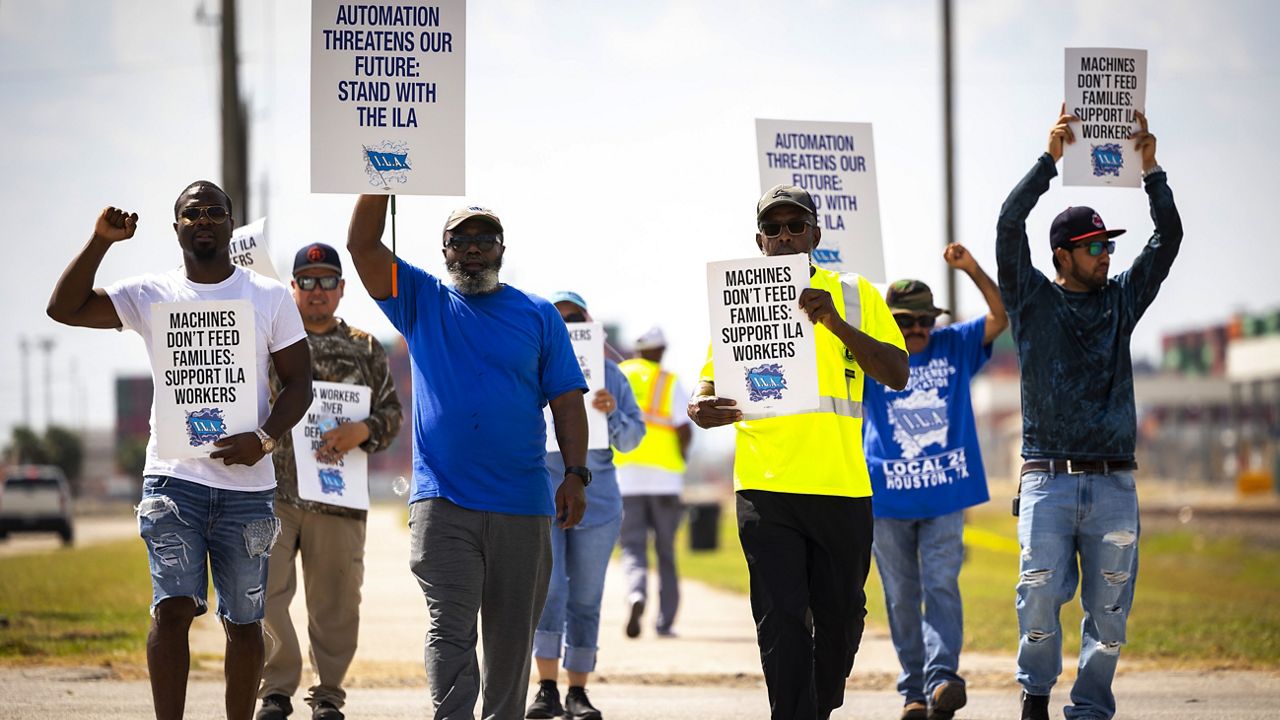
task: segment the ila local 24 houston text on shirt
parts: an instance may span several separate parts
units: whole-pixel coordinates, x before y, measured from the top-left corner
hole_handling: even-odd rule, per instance
[[[873,379],[867,377],[863,407],[868,419],[864,426],[865,452],[873,488],[873,510],[876,517],[906,519],[935,517],[988,501],[989,497],[971,403],[970,380],[991,356],[991,345],[984,345],[985,317],[933,330],[927,350],[910,356],[910,378],[904,391],[892,391]]]

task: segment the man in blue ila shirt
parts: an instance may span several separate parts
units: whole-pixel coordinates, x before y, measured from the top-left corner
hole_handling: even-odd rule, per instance
[[[348,247],[365,288],[406,340],[412,361],[414,409],[414,487],[410,508],[411,568],[423,591],[431,621],[426,637],[425,662],[436,718],[472,717],[477,697],[483,691],[483,717],[506,720],[522,718],[530,670],[534,625],[543,608],[552,564],[549,518],[554,515],[563,529],[575,526],[583,517],[591,471],[586,468],[587,424],[583,394],[588,390],[562,317],[551,304],[498,281],[504,247],[503,224],[492,211],[474,206],[455,211],[444,224],[442,252],[452,285],[396,258],[382,243],[388,196],[363,195],[357,200],[349,230]],[[549,402],[565,467],[563,478],[551,478],[545,465],[546,429],[542,410]],[[483,615],[484,666],[479,666],[476,654],[478,616]]]
[[[969,275],[988,303],[987,315],[935,329],[936,318],[947,311],[935,307],[929,286],[917,280],[901,280],[891,284],[885,299],[903,335],[909,355],[910,378],[905,389],[896,392],[869,378],[864,389],[864,447],[873,486],[874,554],[884,590],[892,640],[902,669],[897,686],[905,700],[902,720],[948,720],[968,701],[964,683],[958,672],[963,630],[958,578],[963,558],[964,509],[989,499],[970,397],[970,379],[990,358],[991,344],[1009,323],[996,285],[962,244],[950,244],[943,253],[946,264]]]
[[[999,289],[1010,317],[1021,368],[1024,464],[1020,475],[1019,538],[1022,547],[1016,605],[1020,631],[1017,678],[1023,689],[1022,718],[1047,720],[1049,695],[1063,665],[1059,608],[1071,598],[1079,581],[1084,613],[1078,673],[1064,717],[1109,720],[1117,709],[1111,685],[1125,633],[1137,572],[1139,519],[1133,472],[1136,431],[1130,340],[1134,327],[1156,295],[1177,254],[1184,231],[1165,174],[1155,160],[1156,142],[1142,113],[1137,115],[1141,128],[1130,137],[1139,155],[1155,231],[1130,268],[1113,278],[1108,275],[1115,237],[1125,231],[1107,229],[1100,216],[1088,207],[1069,207],[1053,220],[1049,240],[1057,277],[1052,281],[1033,267],[1024,223],[1040,196],[1047,191],[1065,144],[1075,140],[1065,109],[1050,133],[1048,149],[1006,199],[999,216],[996,241]]]

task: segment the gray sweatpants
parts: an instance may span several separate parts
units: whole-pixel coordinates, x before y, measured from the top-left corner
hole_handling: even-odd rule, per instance
[[[550,543],[550,518],[472,511],[440,498],[414,502],[410,508],[411,552],[409,565],[424,594],[430,618],[425,641],[424,659],[436,720],[472,719],[478,695],[483,691],[482,717],[486,720],[521,720],[529,681],[533,635],[544,604],[552,562]],[[483,627],[484,667],[479,666],[476,653],[478,631],[477,616]]]
[[[632,495],[623,497],[623,520],[620,538],[623,567],[626,575],[628,590],[628,602],[638,599],[644,602],[647,596],[648,544],[649,531],[653,532],[659,579],[659,609],[655,627],[660,633],[671,630],[679,604],[679,593],[674,544],[674,537],[683,513],[679,495],[664,494],[660,495]]]

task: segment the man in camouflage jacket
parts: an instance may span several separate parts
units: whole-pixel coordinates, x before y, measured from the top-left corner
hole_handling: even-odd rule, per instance
[[[314,719],[341,720],[345,693],[342,684],[357,646],[367,511],[300,499],[292,435],[286,432],[273,455],[277,479],[276,512],[281,521],[281,534],[269,561],[266,608],[267,656],[259,695],[263,700],[256,720],[282,720],[292,712],[291,698],[300,685],[303,657],[288,609],[297,586],[295,557],[301,553],[308,615],[310,656],[319,680],[306,695]],[[370,453],[388,448],[402,424],[402,407],[395,391],[384,349],[377,339],[334,316],[344,289],[340,258],[334,247],[315,242],[299,250],[294,261],[292,293],[305,325],[316,380],[368,386],[373,389],[368,419],[345,423],[323,434],[320,452],[336,458],[357,447]],[[271,375],[273,394],[279,382]]]

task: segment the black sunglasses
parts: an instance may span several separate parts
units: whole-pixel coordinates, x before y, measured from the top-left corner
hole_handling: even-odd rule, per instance
[[[335,275],[317,277],[313,276],[296,276],[294,280],[300,290],[309,291],[315,289],[318,284],[321,289],[328,291],[336,290],[342,277]]]
[[[936,317],[932,315],[920,315],[898,314],[894,316],[899,328],[904,330],[917,326],[925,329],[932,328],[936,322]]]
[[[765,222],[758,225],[759,229],[764,236],[770,238],[778,237],[781,233],[784,226],[788,233],[794,236],[802,234],[806,228],[814,224],[808,220],[795,220],[786,223],[772,222]]]
[[[500,236],[496,234],[480,234],[482,235],[460,236],[452,236],[444,245],[455,252],[463,252],[472,246],[476,247],[482,252],[488,252],[496,245],[500,245],[502,241]]]
[[[189,207],[182,209],[179,213],[179,221],[184,225],[193,225],[200,221],[201,216],[205,217],[214,224],[220,224],[224,222],[228,219],[229,213],[225,207],[219,206],[205,206],[203,207]]]

